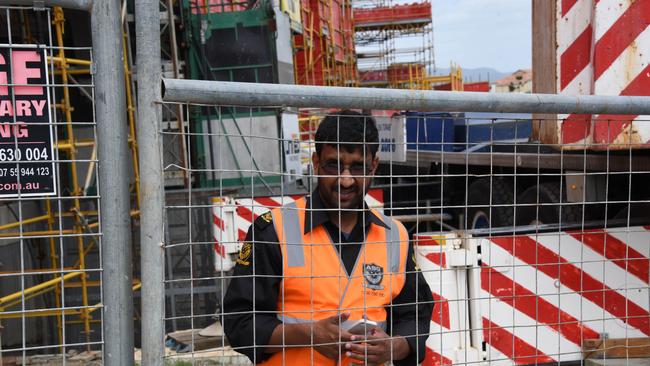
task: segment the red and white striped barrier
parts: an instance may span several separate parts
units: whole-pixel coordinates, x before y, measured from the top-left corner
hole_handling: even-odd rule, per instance
[[[650,95],[650,0],[557,0],[556,30],[557,40],[557,90],[559,94],[577,95],[584,94],[607,95]],[[618,143],[620,148],[626,148],[631,144],[642,146],[650,142],[650,123],[640,123],[650,120],[650,116],[604,115],[596,116],[571,114],[558,116],[560,125],[559,141],[563,144],[570,144],[580,148],[587,144],[602,144],[594,147],[603,149],[615,148]]]
[[[417,260],[436,302],[430,328],[425,365],[447,365],[484,360],[497,365],[530,364],[582,360],[581,344],[585,339],[650,337],[650,226],[618,229],[593,230],[486,238],[461,238],[455,234],[418,234],[414,236]]]
[[[481,288],[469,290],[480,295],[479,305],[483,340],[487,346],[487,360],[505,364],[526,364],[582,360],[581,345],[584,339],[597,339],[604,335],[610,338],[650,337],[649,259],[650,255],[650,231],[642,227],[628,228],[547,234],[470,239],[470,245],[480,245],[481,252],[480,278],[475,283]]]
[[[423,366],[438,366],[477,361],[479,356],[477,351],[471,349],[469,345],[469,320],[467,303],[468,295],[464,279],[465,270],[459,271],[452,267],[451,259],[455,248],[459,248],[462,240],[455,234],[431,234],[415,234],[413,240],[415,245],[416,261],[421,270],[431,290],[435,304],[430,325],[430,335],[427,341],[427,349]]]
[[[215,254],[215,267],[217,271],[226,271],[231,269],[234,265],[231,255],[239,251],[240,242],[244,240],[249,227],[258,216],[267,212],[272,208],[288,204],[304,196],[302,195],[292,195],[288,196],[262,196],[249,198],[214,197],[212,201],[213,205],[213,231]],[[383,192],[379,189],[371,189],[364,199],[369,207],[383,210]]]

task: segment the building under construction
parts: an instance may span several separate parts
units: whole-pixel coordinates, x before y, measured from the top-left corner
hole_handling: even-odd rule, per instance
[[[372,86],[413,89],[431,89],[427,78],[435,69],[433,50],[433,38],[431,8],[431,4],[427,1],[416,3],[393,4],[393,1],[366,1],[355,1],[354,17],[355,21],[355,34],[359,67],[360,84],[364,86]]]

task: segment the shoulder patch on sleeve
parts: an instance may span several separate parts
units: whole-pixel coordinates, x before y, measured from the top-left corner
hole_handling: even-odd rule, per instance
[[[273,218],[271,212],[269,211],[259,216],[266,222],[271,222]]]
[[[267,211],[267,212],[259,216],[255,221],[255,227],[258,229],[262,230],[264,229],[272,223],[273,219],[272,215],[270,211]]]
[[[236,263],[242,265],[246,266],[250,265],[250,259],[252,252],[252,244],[248,242],[244,242],[239,252],[238,259],[237,257]]]
[[[420,271],[420,268],[418,264],[416,254],[414,253],[413,252],[411,258],[415,266],[415,270],[418,271]]]

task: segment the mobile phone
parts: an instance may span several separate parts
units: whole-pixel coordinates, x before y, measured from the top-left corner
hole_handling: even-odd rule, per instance
[[[370,330],[374,327],[378,326],[378,323],[365,319],[361,319],[359,320],[349,320],[342,323],[342,328],[347,331],[351,333],[360,335],[369,334]]]

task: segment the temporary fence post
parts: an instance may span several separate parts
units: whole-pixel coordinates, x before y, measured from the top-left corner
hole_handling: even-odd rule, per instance
[[[129,180],[130,173],[129,168],[130,156],[127,143],[128,137],[126,114],[125,87],[122,46],[122,28],[120,22],[120,2],[113,0],[95,0],[91,12],[93,57],[95,70],[95,107],[98,141],[100,211],[103,235],[102,244],[103,271],[102,276],[103,295],[104,361],[104,365],[134,365],[132,271]]]
[[[161,109],[158,103],[161,99],[161,91],[160,87],[161,73],[159,0],[140,0],[135,2],[136,28],[136,54],[138,78],[137,94],[138,98],[137,135],[139,150],[141,198],[141,226],[140,237],[141,253],[142,307],[141,321],[142,339],[142,365],[162,365],[164,353],[164,277],[163,245],[164,237],[164,192],[162,168],[162,145],[159,131],[161,116]]]

